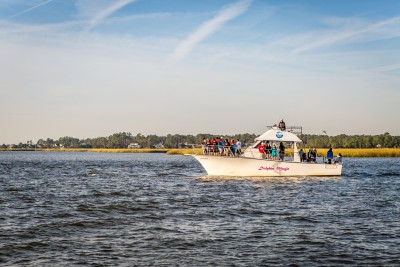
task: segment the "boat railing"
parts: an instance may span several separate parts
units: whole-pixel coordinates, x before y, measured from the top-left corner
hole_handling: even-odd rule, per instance
[[[342,157],[335,157],[331,158],[331,162],[329,163],[329,161],[327,157],[323,156],[322,158],[323,160],[322,162],[326,164],[338,164],[342,164]]]
[[[202,154],[205,155],[215,156],[238,157],[243,156],[246,151],[246,153],[250,153],[252,158],[259,158],[261,154],[254,155],[253,151],[256,151],[250,148],[252,146],[246,147],[251,149],[245,151],[245,152],[241,152],[241,150],[237,150],[235,147],[231,146],[206,145],[190,144],[193,149],[193,154],[198,154],[198,148],[201,148]],[[283,161],[293,162],[295,157],[295,153],[299,154],[300,162],[307,163],[328,163],[326,156],[318,156],[313,160],[308,158],[304,160],[300,157],[299,152],[289,152],[285,152],[285,156],[282,160],[279,156],[279,150],[275,158],[266,158],[265,155],[262,159],[268,160]],[[331,162],[333,164],[342,164],[342,160],[341,157],[334,157]]]
[[[242,154],[241,149],[238,149],[234,146],[227,146],[209,145],[201,145],[202,151],[204,155],[223,156],[231,156],[229,157],[241,156]]]

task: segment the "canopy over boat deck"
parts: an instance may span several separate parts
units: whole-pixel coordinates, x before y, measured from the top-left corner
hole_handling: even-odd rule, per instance
[[[295,134],[287,131],[283,131],[277,128],[272,128],[261,135],[254,140],[259,141],[268,141],[287,142],[291,142],[300,143],[303,141],[302,140],[298,138]]]

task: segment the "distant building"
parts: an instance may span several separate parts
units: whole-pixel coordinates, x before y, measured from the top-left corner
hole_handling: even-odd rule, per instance
[[[154,147],[157,148],[164,148],[164,146],[162,142],[161,143],[155,144]]]
[[[194,146],[192,144],[184,143],[180,143],[179,145],[178,143],[178,148],[191,148]]]
[[[56,148],[61,148],[59,149],[64,148],[64,144],[54,144],[53,147]]]
[[[133,143],[129,144],[127,148],[142,148],[142,146],[137,143]]]

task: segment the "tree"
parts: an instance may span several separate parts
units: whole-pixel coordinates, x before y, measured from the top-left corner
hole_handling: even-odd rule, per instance
[[[126,148],[130,143],[135,142],[144,147],[150,148],[159,143],[163,143],[166,148],[176,148],[185,143],[192,144],[200,144],[203,138],[210,139],[219,135],[211,134],[183,135],[178,134],[163,136],[151,135],[145,136],[140,133],[134,136],[129,132],[119,132],[106,137],[88,138],[80,140],[72,137],[62,137],[55,141],[49,138],[45,139],[39,139],[36,144],[37,146],[48,147],[52,147],[56,144],[61,144],[65,147],[77,148],[82,147],[105,148]],[[303,140],[303,146],[308,147],[313,147],[326,148],[330,146],[337,148],[373,148],[379,145],[383,147],[400,147],[400,136],[392,136],[388,132],[378,135],[347,135],[343,134],[335,136],[303,134],[301,139]],[[257,135],[245,133],[246,134],[227,135],[223,135],[223,139],[234,140],[240,139],[244,146],[253,143]],[[31,143],[31,140],[26,143]],[[20,146],[25,145],[21,143]]]
[[[388,132],[385,132],[383,135],[383,147],[393,147],[393,143],[392,138]]]
[[[36,144],[36,146],[43,146],[45,141],[43,139],[39,139]]]
[[[78,148],[80,147],[80,143],[79,139],[71,137],[65,136],[67,137],[62,137],[57,140],[56,143],[57,143],[64,146],[66,148]]]
[[[46,147],[49,147],[47,148],[53,147],[54,143],[54,140],[49,138],[47,138],[45,143]]]

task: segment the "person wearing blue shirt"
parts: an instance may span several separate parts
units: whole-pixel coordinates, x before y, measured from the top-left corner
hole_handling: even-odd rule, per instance
[[[331,164],[332,163],[333,155],[332,147],[331,146],[327,153],[327,156],[328,164]]]
[[[224,141],[222,137],[218,140],[220,141],[217,143],[217,148],[218,146],[219,153],[221,156],[224,155]]]
[[[276,160],[277,154],[277,149],[275,143],[271,148],[271,156],[273,160]]]

